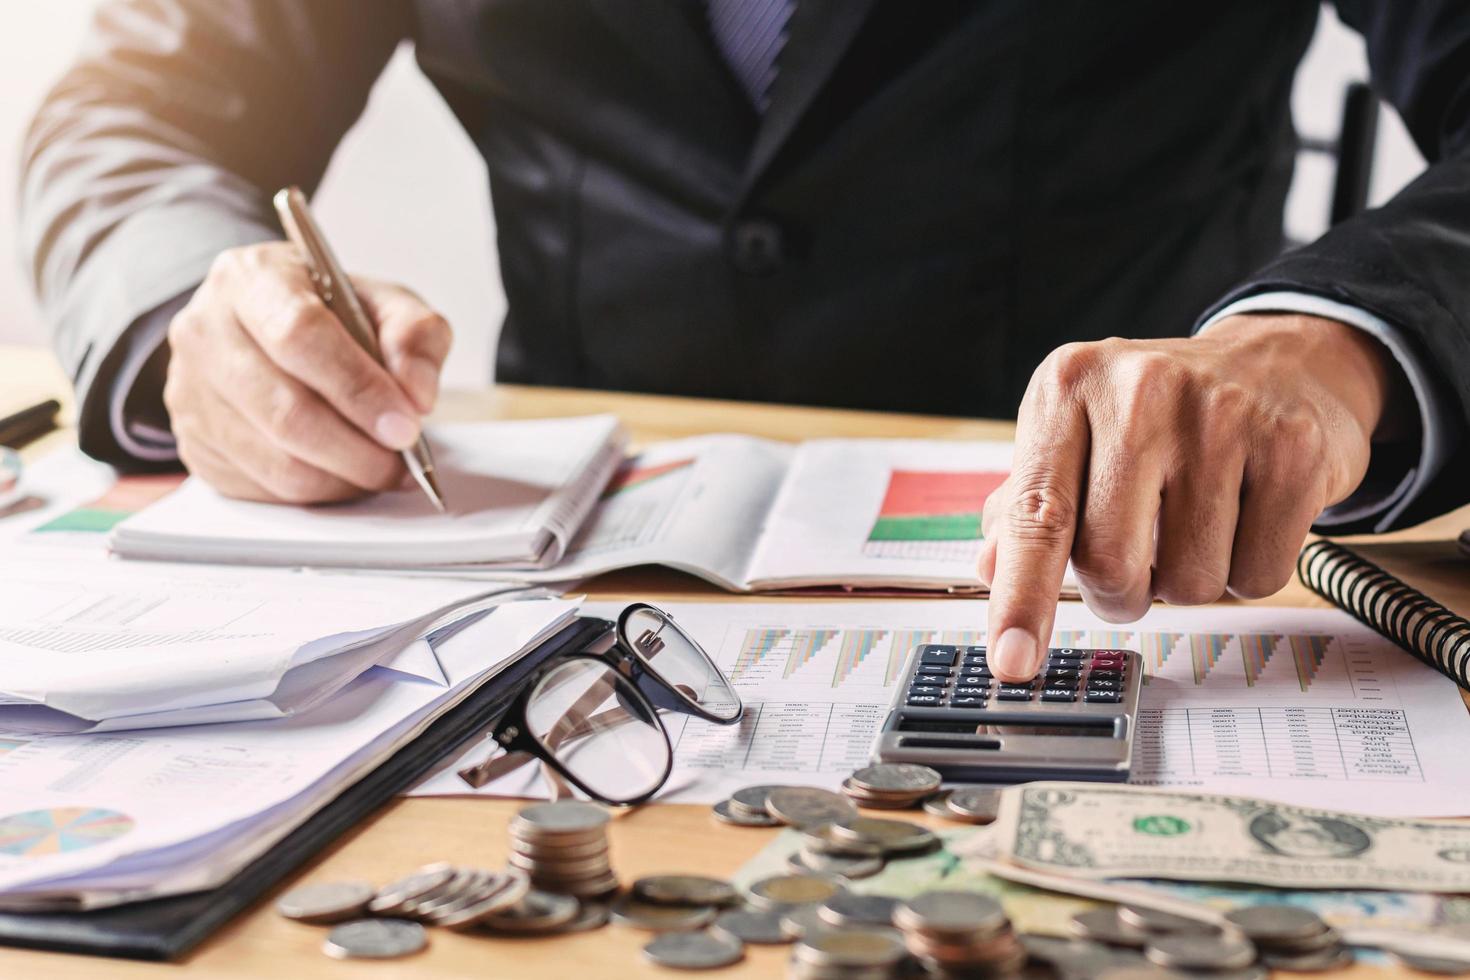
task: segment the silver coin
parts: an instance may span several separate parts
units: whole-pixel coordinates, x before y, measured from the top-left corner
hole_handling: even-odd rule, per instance
[[[732,800],[728,799],[716,804],[711,808],[716,819],[724,823],[738,826],[751,827],[771,827],[780,826],[781,822],[762,809],[760,812],[752,811],[736,810]]]
[[[412,903],[412,914],[421,920],[432,921],[441,915],[450,913],[474,901],[488,888],[499,881],[499,875],[478,869],[461,869],[451,883],[432,895]]]
[[[606,926],[610,919],[610,908],[607,902],[593,901],[580,902],[580,908],[576,917],[552,931],[556,934],[567,934],[594,930]]]
[[[643,955],[654,964],[670,968],[695,970],[720,968],[739,962],[744,956],[743,945],[740,940],[725,932],[700,931],[664,933],[655,937],[643,947]]]
[[[480,928],[495,932],[519,934],[535,934],[551,932],[573,921],[580,911],[580,904],[576,898],[541,891],[533,889],[527,892],[520,901],[483,918],[477,924]]]
[[[836,927],[889,927],[893,925],[894,912],[900,903],[899,899],[884,895],[842,892],[830,898],[818,908],[818,916]]]
[[[328,924],[346,921],[362,915],[376,894],[376,888],[364,882],[330,882],[305,885],[292,890],[281,897],[275,906],[278,913],[286,918],[312,924]]]
[[[1396,949],[1386,950],[1393,959],[1407,968],[1428,974],[1447,976],[1457,976],[1470,974],[1470,961],[1455,958],[1426,956]]]
[[[1295,972],[1324,972],[1347,968],[1354,962],[1354,954],[1342,945],[1324,949],[1305,953],[1294,953],[1286,954],[1274,951],[1263,952],[1261,959],[1263,964],[1273,970],[1283,970]]]
[[[856,817],[852,819],[836,822],[832,825],[831,833],[834,838],[866,842],[880,847],[885,854],[908,853],[926,850],[938,844],[938,838],[932,831],[921,825],[906,821],[868,817]]]
[[[790,855],[786,866],[797,873],[814,872],[820,874],[834,875],[850,879],[859,879],[873,876],[881,872],[887,863],[880,857],[855,857],[842,855],[814,853],[804,848]]]
[[[829,822],[802,829],[802,848],[815,853],[839,855],[850,857],[882,857],[884,848],[870,841],[834,835],[833,829],[836,825]]]
[[[716,919],[717,909],[711,906],[679,906],[658,904],[644,901],[631,894],[618,897],[612,904],[610,909],[612,920],[621,925],[657,932],[694,930],[702,928]]]
[[[512,871],[497,876],[495,882],[480,891],[473,900],[452,910],[447,910],[434,917],[434,924],[453,929],[463,929],[476,925],[485,919],[517,904],[523,900],[530,890],[530,879],[521,872]]]
[[[438,889],[453,878],[456,869],[446,861],[424,866],[404,877],[393,882],[379,890],[368,906],[368,912],[379,915],[395,916],[403,914],[405,904],[418,899]]]
[[[849,819],[856,816],[856,810],[851,802],[839,794],[824,790],[807,787],[779,787],[771,790],[767,796],[766,805],[768,813],[785,824],[800,827]]]
[[[1266,945],[1271,945],[1307,939],[1320,934],[1327,928],[1326,923],[1316,913],[1298,906],[1283,904],[1263,904],[1235,909],[1225,914],[1225,919],[1244,933],[1248,939]]]
[[[524,837],[589,834],[605,827],[611,818],[608,811],[601,806],[574,800],[566,800],[548,803],[536,804],[523,808],[512,820],[512,832]]]
[[[922,810],[929,815],[952,821],[960,821],[964,819],[959,814],[948,807],[947,802],[953,790],[943,790],[924,799],[921,805]]]
[[[1073,934],[1081,938],[1112,946],[1135,948],[1142,948],[1149,938],[1147,933],[1120,920],[1115,909],[1110,907],[1092,910],[1074,915],[1069,924]]]
[[[407,956],[420,951],[427,946],[426,930],[420,923],[399,919],[362,919],[333,926],[322,947],[326,955],[339,959],[386,959]]]
[[[738,899],[738,893],[728,881],[707,876],[693,875],[656,875],[637,879],[632,886],[632,891],[639,899],[657,904],[688,906],[715,906],[731,904]]]
[[[1287,956],[1311,953],[1341,945],[1343,937],[1337,930],[1324,924],[1323,931],[1313,936],[1300,939],[1294,939],[1289,942],[1265,943],[1256,943],[1261,951]]]
[[[930,891],[898,904],[893,913],[894,921],[900,928],[938,935],[991,935],[999,933],[1007,926],[1008,920],[1003,908],[997,900],[990,896],[971,892],[949,891]]]
[[[817,967],[860,968],[893,968],[903,961],[908,953],[903,941],[890,931],[878,930],[840,929],[808,936],[797,943],[792,954],[794,961]]]
[[[834,927],[819,916],[820,905],[804,904],[806,905],[791,906],[780,910],[781,922],[783,928],[796,938],[803,938],[816,932],[829,931]]]
[[[728,801],[736,812],[753,815],[760,814],[766,814],[766,804],[769,793],[773,790],[785,787],[778,785],[768,785],[764,784],[744,787],[732,794]]]
[[[777,910],[794,905],[823,902],[844,890],[839,879],[811,874],[797,875],[778,875],[762,879],[751,884],[746,891],[751,904],[760,908]]]
[[[553,857],[562,860],[584,859],[607,854],[609,850],[609,841],[605,831],[601,831],[585,843],[570,844],[554,839],[536,839],[526,840],[515,837],[510,837],[510,853],[524,857],[539,858]]]
[[[784,944],[792,941],[800,934],[784,923],[783,913],[770,910],[739,908],[720,912],[711,929],[725,932],[746,943],[761,945]]]
[[[853,773],[850,778],[857,787],[872,792],[911,795],[928,795],[938,790],[943,782],[940,773],[927,766],[902,763],[882,763],[861,768]]]
[[[1128,925],[1148,932],[1167,933],[1198,933],[1214,935],[1222,931],[1215,924],[1197,919],[1144,907],[1124,904],[1117,907],[1117,915],[1120,921]]]
[[[1258,951],[1249,940],[1231,935],[1209,936],[1189,934],[1149,935],[1144,952],[1145,957],[1158,965],[1176,969],[1201,969],[1222,970],[1245,968],[1255,961]]]
[[[1000,788],[992,787],[967,786],[955,788],[947,798],[947,805],[958,817],[977,824],[989,824],[997,818],[1001,794]]]

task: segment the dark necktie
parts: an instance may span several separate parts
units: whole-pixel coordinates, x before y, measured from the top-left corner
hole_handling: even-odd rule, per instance
[[[769,91],[777,73],[777,58],[786,41],[788,24],[797,0],[707,0],[707,15],[714,40],[725,60],[758,110],[764,113],[769,103]]]

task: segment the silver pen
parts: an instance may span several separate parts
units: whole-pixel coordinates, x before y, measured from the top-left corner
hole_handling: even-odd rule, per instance
[[[301,253],[315,288],[323,301],[344,325],[352,338],[380,365],[384,363],[375,328],[317,224],[312,217],[304,194],[296,186],[281,189],[274,197],[274,206],[286,235]],[[421,433],[415,445],[401,452],[409,472],[437,510],[444,514],[447,510],[435,474],[435,466],[429,446]]]

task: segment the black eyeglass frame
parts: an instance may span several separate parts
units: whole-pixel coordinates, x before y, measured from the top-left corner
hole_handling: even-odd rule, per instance
[[[620,654],[620,671],[630,678],[638,689],[654,707],[692,715],[720,725],[738,724],[743,716],[743,703],[733,686],[702,646],[680,627],[671,615],[650,603],[636,602],[629,605],[621,612],[615,625],[613,650]],[[703,707],[695,698],[681,690],[660,673],[650,657],[641,650],[637,638],[628,636],[628,623],[632,616],[643,611],[651,612],[666,625],[670,626],[701,655],[722,679],[735,701],[736,710],[732,717],[721,717]]]

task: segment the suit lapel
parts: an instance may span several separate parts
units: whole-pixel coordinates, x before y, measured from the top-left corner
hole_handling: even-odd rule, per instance
[[[771,103],[762,118],[747,166],[744,182],[748,189],[770,164],[785,142],[789,139],[821,88],[829,79],[875,5],[876,0],[798,0],[790,25],[787,43],[780,56],[778,72],[770,93]]]
[[[719,55],[698,19],[703,14],[699,4],[684,0],[587,0],[590,6],[627,45],[646,62],[665,76],[673,86],[702,100],[711,110],[737,112],[750,116],[752,111],[719,59]]]

